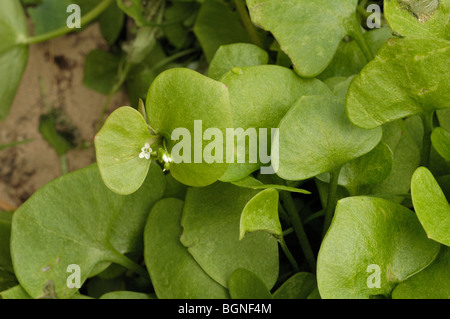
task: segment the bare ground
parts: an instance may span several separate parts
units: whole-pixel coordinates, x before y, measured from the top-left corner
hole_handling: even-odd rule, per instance
[[[107,49],[107,45],[102,37],[97,24],[93,24],[82,32],[61,37],[42,44],[32,45],[30,49],[28,64],[14,102],[9,115],[5,121],[0,123],[0,145],[30,138],[33,141],[0,151],[0,210],[18,207],[43,185],[61,175],[61,167],[58,155],[43,138],[38,129],[40,116],[53,109],[61,112],[73,128],[76,138],[77,146],[67,154],[68,167],[70,171],[82,168],[96,161],[93,140],[102,109],[107,97],[91,90],[83,85],[84,62],[87,54],[94,49]],[[108,112],[120,106],[129,104],[127,95],[123,92],[119,92],[112,100]]]

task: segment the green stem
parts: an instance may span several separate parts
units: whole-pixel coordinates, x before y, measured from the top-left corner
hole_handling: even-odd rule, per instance
[[[31,44],[43,42],[54,38],[59,37],[76,30],[76,29],[69,28],[65,26],[50,32],[41,35],[25,38],[24,44]],[[104,0],[85,15],[81,17],[80,25],[83,27],[88,24],[100,15],[114,0]]]
[[[141,266],[129,258],[122,254],[116,251],[111,251],[112,254],[109,259],[110,261],[118,264],[136,273],[144,278],[150,277],[147,271]]]
[[[290,251],[287,246],[286,243],[282,237],[279,241],[281,247],[283,251],[293,268],[295,272],[299,272],[300,270],[298,264]]]
[[[434,112],[429,112],[427,113],[423,113],[421,116],[424,129],[423,140],[421,156],[421,165],[427,167],[428,167],[430,162],[431,146],[432,145],[431,140],[431,136],[433,129],[433,118]]]
[[[316,261],[311,247],[302,223],[290,193],[285,191],[281,191],[280,196],[283,202],[291,221],[296,234],[298,240],[308,265],[314,274],[316,270]]]
[[[249,16],[245,3],[243,0],[235,0],[235,2],[236,8],[241,18],[243,24],[253,43],[259,47],[264,49],[264,46],[262,41],[258,34],[258,33]]]
[[[61,154],[59,158],[60,158],[60,162],[62,175],[66,175],[68,172],[68,167],[67,158],[66,154]]]
[[[350,18],[350,19],[346,24],[346,28],[349,35],[357,42],[363,53],[367,61],[368,62],[369,62],[374,59],[374,55],[367,42],[362,32],[362,30],[360,24],[356,15],[354,15],[354,18]]]
[[[182,57],[197,51],[196,49],[186,49],[188,50],[181,51],[168,57],[161,61],[155,64],[152,68],[153,71],[155,71],[160,68]]]
[[[340,167],[335,170],[336,171],[330,172],[330,181],[329,185],[327,201],[327,205],[325,211],[325,218],[323,232],[323,236],[325,235],[328,230],[328,229],[331,224],[336,206],[337,202],[337,193],[338,181],[341,168],[342,167]]]

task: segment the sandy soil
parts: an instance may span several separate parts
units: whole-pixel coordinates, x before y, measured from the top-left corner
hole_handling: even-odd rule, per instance
[[[84,62],[87,54],[94,49],[107,49],[107,45],[101,35],[98,24],[94,24],[79,33],[73,34],[44,43],[31,46],[28,64],[9,116],[4,122],[0,122],[0,145],[23,139],[31,139],[31,142],[0,151],[0,210],[17,207],[30,197],[37,189],[53,179],[61,175],[61,168],[58,155],[43,138],[38,130],[39,120],[41,115],[53,109],[59,110],[73,127],[78,145],[67,154],[69,172],[87,166],[95,161],[95,151],[93,145],[93,140],[103,105],[106,100],[105,96],[89,89],[83,85]],[[108,113],[120,106],[129,104],[128,98],[124,92],[118,92],[112,101]]]

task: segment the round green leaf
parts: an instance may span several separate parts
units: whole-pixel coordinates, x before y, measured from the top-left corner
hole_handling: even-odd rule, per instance
[[[152,160],[140,157],[143,148],[147,143],[151,146],[152,138],[147,127],[145,120],[139,112],[130,107],[121,107],[113,112],[106,121],[103,127],[98,133],[95,138],[95,144],[98,166],[103,180],[108,188],[119,194],[125,195],[130,194],[138,190],[142,185],[147,175]]]
[[[267,232],[278,239],[282,239],[283,233],[278,214],[279,195],[277,190],[273,189],[266,189],[255,195],[245,206],[242,212],[240,223],[240,232],[239,239],[243,239],[247,232],[262,231]]]
[[[248,1],[251,18],[255,24],[272,33],[279,43],[282,50],[291,58],[295,71],[300,75],[306,77],[313,77],[321,73],[331,61],[342,39],[349,34],[352,22],[356,21],[355,11],[358,1],[354,0],[333,1],[321,0],[272,0],[270,1]]]
[[[339,201],[336,210],[332,224],[323,241],[318,255],[317,274],[318,287],[322,298],[368,298],[379,295],[390,296],[392,290],[396,285],[422,270],[430,264],[439,253],[440,244],[428,239],[414,213],[405,207],[383,199],[367,197],[349,197]]]
[[[151,207],[163,195],[164,185],[156,181],[164,181],[164,177],[145,180],[150,184],[131,196],[121,196],[109,190],[104,184],[100,176],[98,169],[95,165],[66,175],[51,182],[40,189],[14,213],[11,234],[11,252],[15,273],[20,283],[33,298],[51,295],[64,299],[76,293],[77,289],[68,288],[67,281],[69,274],[66,269],[73,264],[79,265],[81,284],[89,277],[97,264],[107,262],[115,262],[123,265],[125,257],[120,253],[138,247],[133,247],[143,230],[143,226],[139,221],[144,223]],[[120,221],[119,226],[114,223]]]
[[[438,153],[445,159],[450,162],[450,133],[444,129],[440,127],[434,129],[431,138],[433,146]]]
[[[392,299],[450,299],[450,248],[443,246],[438,256],[432,264],[417,274],[396,286],[392,293]]]
[[[261,163],[261,156],[270,155],[270,149],[272,134],[272,128],[277,128],[280,121],[286,113],[299,98],[305,95],[316,95],[327,94],[331,93],[326,85],[317,79],[303,79],[298,76],[290,69],[274,65],[264,65],[239,68],[239,72],[228,72],[221,80],[229,89],[233,127],[245,130],[242,134],[250,130],[255,130],[259,140],[254,145],[266,140],[267,154],[261,155],[261,148],[255,146],[254,151],[250,151],[250,140],[245,146],[245,163],[238,163],[238,154],[234,153],[234,163],[230,164],[224,175],[219,180],[224,181],[236,181],[245,177],[261,166],[267,167],[268,163]],[[252,163],[250,155],[256,156],[256,163]],[[251,154],[256,152],[256,147],[259,154]],[[239,144],[236,148],[239,152]],[[266,131],[259,130],[266,129]]]
[[[228,89],[223,83],[218,82],[189,69],[175,68],[163,72],[154,80],[148,92],[146,103],[147,114],[150,126],[158,133],[162,134],[167,139],[169,151],[179,143],[183,146],[176,155],[172,154],[171,172],[174,178],[186,185],[200,187],[212,184],[220,178],[227,168],[226,157],[225,138],[226,128],[232,128]],[[223,156],[218,155],[218,159],[208,163],[211,159],[205,150],[210,143],[219,144],[215,149],[215,154],[222,152]],[[210,128],[219,133],[212,136],[212,141],[203,138],[205,131]],[[182,138],[175,136],[182,140],[172,141],[172,135],[177,128]],[[184,155],[186,151],[190,151],[190,156]],[[174,158],[184,157],[177,162]]]
[[[272,299],[272,295],[266,286],[264,282],[253,273],[245,269],[239,268],[234,271],[230,276],[228,285],[230,293],[232,299]]]
[[[350,195],[357,195],[363,186],[379,183],[386,179],[391,172],[393,163],[393,154],[389,147],[384,143],[382,142],[373,149],[373,150],[366,154],[347,163],[343,166],[339,175],[338,184],[344,186],[349,191]],[[317,176],[320,179],[328,183],[330,180],[329,173]]]
[[[436,37],[450,40],[450,0],[386,0],[384,3],[384,12],[387,22],[393,30],[402,36],[410,38],[414,37],[421,38],[427,38]]]
[[[421,167],[417,169],[412,178],[411,185],[411,192],[414,208],[419,219],[429,238],[439,242],[448,246],[450,246],[450,206],[446,198],[439,185],[430,171],[426,167]]]
[[[25,14],[23,10],[22,5],[19,0],[6,0],[0,2],[0,75],[0,120],[4,119],[8,114],[21,80],[24,71],[27,64],[28,56],[28,46],[23,44],[28,36],[28,29]]]
[[[255,45],[247,43],[234,43],[232,44],[220,46],[210,64],[208,71],[208,76],[218,81],[222,76],[235,67],[239,67],[259,65],[267,64],[269,60],[269,56],[267,52]]]
[[[435,39],[408,39],[389,39],[385,45],[380,49],[376,58],[372,61],[355,77],[350,86],[346,101],[347,112],[351,121],[361,127],[371,129],[391,121],[412,115],[431,112],[435,110],[449,107],[450,91],[450,44],[447,40]]]
[[[260,278],[269,289],[274,285],[278,276],[278,244],[276,238],[265,232],[255,232],[247,234],[243,239],[239,240],[241,214],[246,204],[258,191],[238,187],[231,184],[219,182],[204,188],[192,188],[188,190],[186,197],[182,220],[183,232],[181,239],[182,244],[187,247],[190,253],[204,270],[213,278],[222,285],[226,287],[230,276],[236,269],[243,268],[252,272]]]
[[[317,288],[316,278],[313,274],[304,272],[300,272],[293,275],[287,280],[274,292],[273,297],[275,299],[307,299],[310,294]]]
[[[279,154],[278,158],[272,155],[272,163],[278,164],[275,170],[280,177],[289,180],[303,180],[323,173],[332,171],[346,163],[371,151],[380,141],[382,134],[381,128],[372,130],[367,130],[356,127],[349,121],[345,113],[345,107],[342,99],[331,96],[304,96],[297,102],[280,122],[278,136],[279,143],[272,146],[272,154]],[[274,147],[278,148],[278,152],[274,151]]]
[[[183,208],[183,201],[172,198],[167,198],[158,202],[153,208],[148,219],[145,230],[145,259],[154,288],[158,298],[167,299],[189,299],[218,298],[228,298],[228,293],[226,289],[209,277],[191,256],[186,248],[180,242],[180,236],[182,232],[181,221],[181,216]]]

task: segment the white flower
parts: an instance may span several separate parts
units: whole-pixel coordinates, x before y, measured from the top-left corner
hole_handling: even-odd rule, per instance
[[[172,158],[167,156],[168,155],[164,154],[163,153],[162,160],[166,163],[172,162]]]
[[[151,155],[152,149],[149,144],[150,143],[146,143],[144,147],[141,148],[141,152],[142,151],[139,155],[139,158],[151,159],[150,158]]]

